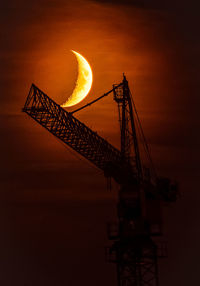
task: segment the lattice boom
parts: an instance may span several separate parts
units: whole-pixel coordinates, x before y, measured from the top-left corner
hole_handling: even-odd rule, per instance
[[[32,83],[23,111],[26,113],[55,136],[98,167],[110,176],[114,177],[116,181],[120,182],[122,174],[121,157],[121,152],[85,125],[68,112],[61,107]]]

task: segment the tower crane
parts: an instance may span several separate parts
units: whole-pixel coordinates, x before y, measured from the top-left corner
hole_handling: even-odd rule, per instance
[[[157,266],[158,248],[154,238],[162,236],[161,202],[175,202],[177,195],[177,185],[172,183],[168,178],[159,178],[155,174],[148,148],[126,77],[123,74],[123,79],[121,83],[113,85],[112,89],[103,95],[82,107],[72,112],[68,112],[59,105],[32,83],[29,93],[22,111],[26,113],[52,134],[58,138],[103,171],[106,177],[114,179],[119,186],[117,209],[118,219],[116,224],[108,224],[108,238],[112,241],[112,245],[106,248],[106,254],[107,260],[116,264],[118,286],[158,286],[158,270]],[[117,149],[106,140],[93,131],[77,119],[73,114],[107,96],[112,93],[118,107],[121,137],[121,150]],[[147,169],[143,166],[140,153],[136,125],[144,141],[145,149],[152,166],[152,172]]]

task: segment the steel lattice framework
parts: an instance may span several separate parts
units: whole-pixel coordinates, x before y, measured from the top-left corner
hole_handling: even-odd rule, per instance
[[[122,239],[115,241],[111,247],[107,249],[107,254],[108,262],[116,263],[117,267],[117,276],[118,286],[158,286],[158,274],[157,259],[158,255],[157,248],[156,244],[148,237],[136,237],[131,239],[127,240]]]
[[[123,183],[123,181],[127,181],[134,180],[134,174],[130,174],[129,169],[130,169],[128,163],[120,161],[122,157],[120,151],[81,122],[55,102],[37,87],[32,83],[26,102],[22,111],[26,113],[51,133],[99,168],[104,171],[105,175],[113,177],[118,183]]]
[[[123,82],[117,85],[114,85],[112,90],[90,103],[74,111],[73,113],[78,111],[86,107],[113,92],[114,98],[118,105],[121,133],[121,151],[120,151],[81,122],[68,112],[61,107],[37,87],[33,83],[29,92],[23,111],[31,117],[52,134],[92,163],[104,172],[105,176],[113,178],[120,186],[117,209],[118,215],[118,222],[108,228],[108,238],[113,241],[112,246],[106,248],[107,260],[116,263],[117,269],[117,276],[118,286],[158,286],[157,256],[158,258],[157,246],[151,237],[161,235],[160,209],[159,205],[161,201],[171,202],[176,200],[177,189],[175,185],[171,185],[169,179],[158,179],[155,185],[152,184],[150,178],[144,178],[139,150],[132,106],[132,97],[128,86],[128,82],[124,76]],[[155,211],[156,216],[152,216]]]

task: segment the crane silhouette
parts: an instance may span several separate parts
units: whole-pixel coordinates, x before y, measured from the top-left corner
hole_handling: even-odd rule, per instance
[[[103,171],[106,178],[113,178],[119,186],[118,201],[117,208],[118,218],[117,223],[110,223],[107,225],[108,237],[112,242],[111,246],[106,248],[106,259],[110,262],[116,263],[118,286],[158,286],[158,276],[157,257],[166,255],[163,253],[159,253],[159,246],[154,238],[162,236],[161,202],[175,202],[177,195],[177,185],[173,183],[167,178],[159,178],[155,173],[148,147],[132,97],[126,77],[123,74],[123,79],[121,83],[113,85],[112,89],[100,97],[72,112],[67,112],[37,87],[33,83],[22,111],[26,113],[51,133]],[[84,124],[75,118],[73,114],[93,104],[113,92],[114,101],[117,103],[120,126],[121,150],[119,150],[113,146],[106,140],[93,131]],[[151,168],[145,168],[142,163],[138,141],[138,133],[143,137],[144,145],[148,158],[151,164]]]

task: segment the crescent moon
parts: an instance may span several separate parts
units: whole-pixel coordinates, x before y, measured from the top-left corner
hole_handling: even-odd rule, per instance
[[[64,107],[68,107],[73,106],[81,102],[88,94],[90,90],[92,85],[93,77],[92,70],[88,62],[82,55],[77,52],[72,50],[72,51],[75,55],[78,62],[78,76],[75,89],[74,90],[72,94],[63,105],[60,106]]]

